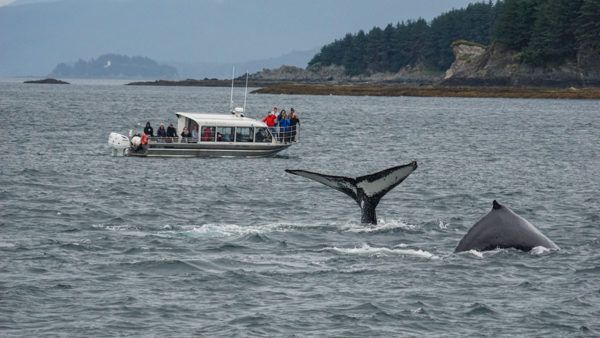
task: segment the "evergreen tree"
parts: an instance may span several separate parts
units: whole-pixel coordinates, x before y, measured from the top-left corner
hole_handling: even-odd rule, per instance
[[[386,52],[387,46],[384,45],[384,36],[383,31],[380,27],[375,27],[367,34],[366,51],[366,63],[367,71],[373,73],[380,72],[384,72],[388,70],[388,67],[386,57]]]
[[[406,66],[423,65],[433,70],[443,71],[449,67],[454,60],[450,44],[457,40],[467,40],[486,45],[496,42],[518,53],[523,61],[534,65],[559,64],[574,59],[579,49],[586,48],[600,52],[600,0],[500,0],[495,3],[489,1],[473,3],[464,8],[452,10],[433,19],[430,24],[422,19],[387,25],[383,30],[375,26],[366,35],[362,30],[355,34],[348,34],[342,39],[327,45],[310,61],[308,65],[343,65],[348,74],[353,75],[377,72],[396,72]]]
[[[584,0],[580,8],[579,15],[576,21],[576,28],[575,32],[579,47],[583,49],[590,49],[600,54],[600,0]]]
[[[536,19],[533,27],[530,41],[527,47],[523,49],[523,61],[536,65],[543,65],[548,63],[561,64],[566,60],[575,58],[577,43],[575,36],[575,23],[583,0],[549,0],[539,5],[536,14]]]
[[[495,34],[494,38],[498,42],[513,50],[520,50],[528,45],[531,38],[532,30],[532,24],[535,20],[535,16],[538,4],[544,0],[507,0],[503,3],[501,12],[499,14],[496,26],[494,30]]]

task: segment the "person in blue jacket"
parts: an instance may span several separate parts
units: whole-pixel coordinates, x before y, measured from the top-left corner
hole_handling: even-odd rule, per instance
[[[279,124],[280,130],[280,138],[286,143],[289,141],[290,137],[290,121],[285,111],[286,110],[282,110],[280,114]]]

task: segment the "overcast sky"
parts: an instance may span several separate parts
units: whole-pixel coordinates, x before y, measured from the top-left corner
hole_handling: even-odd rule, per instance
[[[420,17],[430,20],[441,13],[468,5],[474,0],[14,0],[0,0],[0,75],[27,72],[49,72],[58,63],[92,58],[107,53],[145,56],[164,62],[242,62],[276,57],[294,51],[313,50],[344,36],[362,29],[367,31],[376,26],[384,28],[387,24]]]

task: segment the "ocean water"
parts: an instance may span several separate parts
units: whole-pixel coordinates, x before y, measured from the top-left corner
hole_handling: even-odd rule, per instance
[[[473,336],[600,336],[600,101],[435,98],[248,95],[248,114],[259,118],[273,106],[297,109],[301,119],[301,142],[276,157],[256,159],[156,159],[112,157],[106,140],[111,131],[125,133],[146,123],[175,122],[174,111],[228,111],[229,88],[130,87],[115,84],[33,85],[0,82],[1,149],[0,184],[0,336]],[[527,254],[513,249],[453,254],[453,250],[467,230],[490,210],[494,198],[530,221],[562,249],[558,251],[535,250]],[[415,160],[420,166],[408,179],[385,196],[377,209],[379,225],[361,226],[359,207],[348,196],[312,181],[285,173],[283,169],[303,169],[338,175],[359,176]],[[235,100],[243,102],[243,89],[236,89]]]

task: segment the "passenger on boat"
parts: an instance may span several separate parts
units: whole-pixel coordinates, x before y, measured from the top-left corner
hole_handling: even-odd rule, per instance
[[[167,135],[167,133],[163,123],[160,123],[159,127],[157,131],[157,137],[162,138],[166,137]]]
[[[154,135],[153,132],[153,128],[151,127],[150,122],[147,122],[145,127],[144,130],[144,134],[146,134],[151,137],[155,136]]]
[[[187,127],[184,127],[182,132],[181,135],[181,142],[184,143],[188,143],[188,142],[192,136]]]
[[[211,128],[209,127],[205,127],[203,130],[203,132],[201,140],[204,141],[214,141],[214,136]]]
[[[196,124],[192,129],[191,136],[192,134],[192,142],[196,143],[198,140],[198,135],[199,137],[198,131],[198,127]]]
[[[277,134],[277,130],[276,126],[277,122],[276,123],[277,116],[271,111],[262,119],[262,123],[263,121],[271,131],[271,132],[275,137]]]
[[[168,137],[177,137],[176,133],[176,129],[174,127],[172,123],[171,122],[167,128],[166,133],[167,138]]]
[[[296,141],[297,125],[300,125],[300,120],[294,109],[295,108],[290,108],[290,131],[291,129],[290,136],[290,141]]]
[[[174,140],[177,136],[177,132],[172,123],[170,123],[166,130],[166,134],[167,138],[166,140],[168,144],[169,143],[174,142]]]
[[[289,142],[290,136],[290,122],[289,118],[288,118],[285,110],[282,110],[280,116],[279,122],[280,132],[280,139],[285,143]]]
[[[141,137],[141,141],[140,146],[138,149],[138,150],[145,149],[143,148],[147,147],[149,136],[149,134],[143,133]]]

